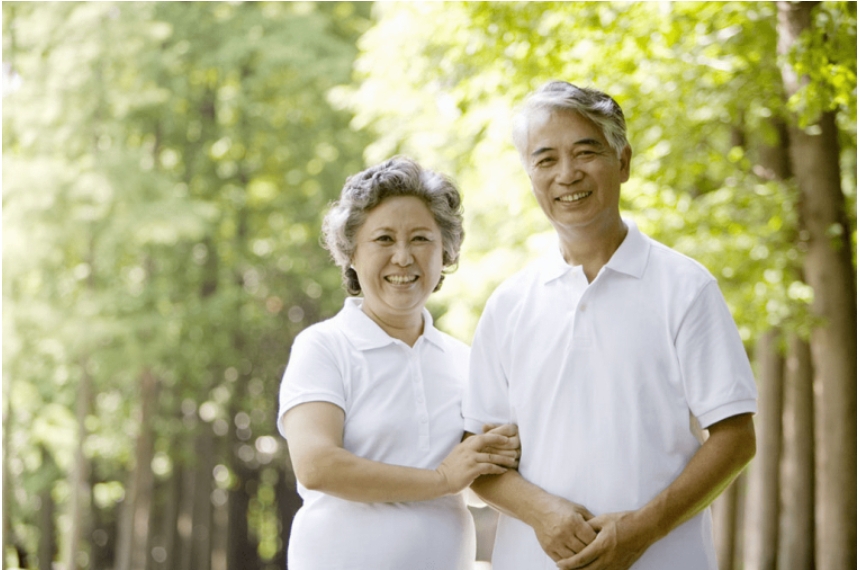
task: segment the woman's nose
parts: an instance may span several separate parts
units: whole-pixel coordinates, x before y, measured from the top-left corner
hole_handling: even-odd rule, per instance
[[[408,266],[413,262],[413,258],[410,245],[403,243],[396,244],[392,259],[393,263],[400,266]]]

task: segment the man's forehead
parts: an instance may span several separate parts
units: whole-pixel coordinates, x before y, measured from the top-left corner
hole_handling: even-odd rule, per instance
[[[552,148],[560,144],[575,144],[606,145],[607,141],[600,128],[589,118],[573,110],[559,109],[541,109],[534,112],[530,118],[528,126],[528,154],[532,155],[541,149]]]

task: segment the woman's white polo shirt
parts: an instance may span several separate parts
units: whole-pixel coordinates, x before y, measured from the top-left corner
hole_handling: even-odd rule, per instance
[[[412,347],[389,336],[360,309],[361,298],[347,298],[342,310],[333,318],[309,327],[296,337],[280,389],[279,430],[284,413],[303,402],[322,401],[337,405],[345,411],[344,448],[357,456],[386,463],[434,470],[463,437],[461,398],[468,370],[469,347],[434,328],[429,312],[424,309],[424,333]],[[350,568],[372,570],[410,568],[469,568],[475,556],[474,527],[462,495],[411,503],[361,503],[343,500],[297,485],[304,502],[292,526],[288,564],[295,569]]]

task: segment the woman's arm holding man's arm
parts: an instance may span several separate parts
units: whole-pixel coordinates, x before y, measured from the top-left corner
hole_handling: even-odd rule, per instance
[[[391,465],[359,457],[343,448],[344,411],[339,407],[327,402],[308,402],[291,409],[282,418],[282,427],[287,439],[292,463],[298,481],[306,488],[323,492],[344,499],[362,502],[391,502],[427,500],[459,492],[469,485],[475,477],[485,474],[500,474],[517,465],[515,440],[516,430],[511,426],[503,426],[472,441],[466,441],[456,446],[436,470]]]

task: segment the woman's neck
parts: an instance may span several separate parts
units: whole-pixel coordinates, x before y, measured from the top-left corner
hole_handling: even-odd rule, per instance
[[[414,346],[418,339],[423,334],[424,328],[424,321],[422,312],[399,315],[381,315],[372,309],[367,302],[363,302],[361,306],[362,311],[367,315],[391,337],[400,340],[410,346]]]

